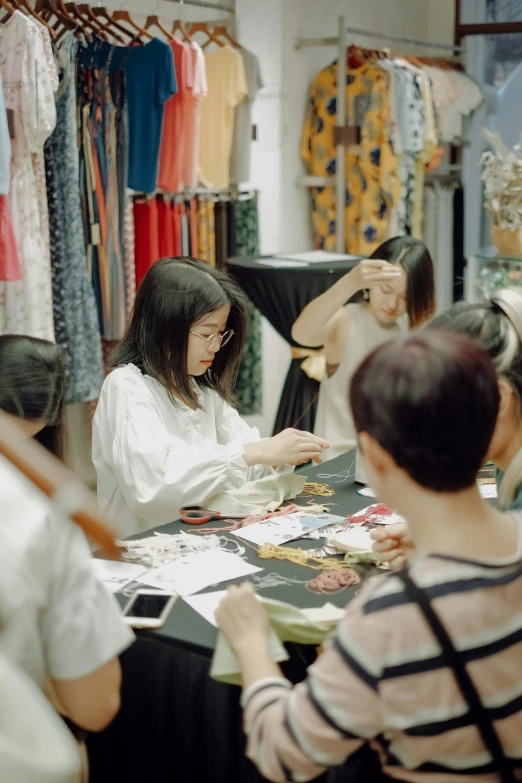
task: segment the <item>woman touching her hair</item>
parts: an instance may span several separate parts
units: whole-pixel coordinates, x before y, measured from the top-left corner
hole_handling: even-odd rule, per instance
[[[497,373],[500,398],[500,404],[495,428],[486,458],[497,466],[498,504],[502,510],[522,510],[522,294],[514,289],[496,291],[487,302],[478,304],[457,303],[433,319],[427,326],[428,330],[437,329],[465,335],[479,345],[489,356]],[[385,530],[372,532],[375,551],[395,569],[401,569],[413,554],[412,544],[403,526],[391,526]]]
[[[324,458],[330,460],[356,447],[356,435],[347,400],[348,389],[352,375],[362,359],[374,349],[402,331],[417,328],[435,313],[435,295],[433,265],[429,252],[422,242],[406,236],[393,238],[381,245],[370,258],[362,261],[331,288],[308,305],[293,325],[292,338],[301,345],[309,347],[324,347],[326,354],[326,376],[321,383],[314,432],[332,444]],[[355,296],[357,300],[347,304]]]
[[[65,448],[64,402],[65,398],[65,373],[62,349],[52,342],[24,335],[0,335],[0,409],[13,418],[28,437],[34,437],[54,455],[63,461]]]
[[[272,438],[260,440],[258,432],[247,425],[232,407],[234,386],[246,337],[247,309],[244,297],[228,276],[197,260],[186,258],[166,258],[151,266],[138,291],[133,312],[124,337],[111,359],[116,368],[105,381],[93,423],[93,458],[98,480],[98,497],[102,513],[107,514],[117,535],[121,537],[176,520],[183,505],[203,504],[219,492],[240,487],[246,482],[270,474],[276,468],[288,473],[296,465],[312,460],[320,463],[323,451],[328,445],[324,440],[308,433],[287,430]]]

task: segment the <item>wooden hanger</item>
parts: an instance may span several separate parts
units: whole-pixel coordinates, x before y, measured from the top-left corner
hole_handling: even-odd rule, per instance
[[[180,19],[176,19],[173,26],[171,34],[173,37],[178,30],[182,33],[184,39],[190,43],[192,43],[192,38],[184,24]]]
[[[223,47],[224,45],[218,38],[214,36],[213,32],[209,29],[207,24],[203,22],[197,22],[192,24],[190,28],[190,33],[192,37],[196,32],[201,32],[207,35],[208,39],[202,46],[202,48],[205,48],[212,42],[216,43],[218,46]]]
[[[124,21],[136,30],[139,34],[144,36],[152,40],[154,36],[147,31],[142,28],[133,21],[128,11],[122,10],[118,10],[113,13],[112,17],[114,21]]]
[[[167,40],[171,40],[172,36],[168,31],[162,24],[158,16],[157,15],[153,15],[147,17],[144,29],[148,30],[149,28],[154,26],[158,28],[161,32],[167,39]]]
[[[40,24],[46,27],[52,39],[56,40],[56,33],[52,27],[34,10],[27,0],[11,0],[11,4],[15,9],[36,20]]]
[[[106,40],[105,34],[103,32],[98,26],[96,22],[92,22],[89,18],[85,18],[80,11],[79,8],[75,2],[66,2],[65,7],[66,11],[73,16],[73,19],[76,19],[83,27],[87,26],[95,35],[105,40]]]
[[[122,44],[126,43],[118,34],[111,30],[108,26],[101,22],[93,12],[93,10],[88,3],[78,5],[78,9],[83,16],[88,18],[92,23],[96,25],[103,34],[103,37],[107,40],[111,36],[117,41]]]
[[[130,38],[134,38],[134,33],[128,30],[113,19],[112,18],[105,7],[101,7],[97,7],[91,8],[93,15],[98,19],[102,18],[106,21],[107,27],[111,32],[113,34],[116,36],[112,31],[112,27],[117,30],[124,35]]]
[[[213,33],[214,36],[220,36],[226,39],[230,44],[232,46],[236,48],[242,48],[238,41],[235,40],[230,34],[225,26],[218,26],[214,28]]]
[[[50,20],[54,17],[56,21],[52,28],[57,34],[58,40],[68,30],[73,30],[78,39],[83,34],[88,41],[92,41],[91,36],[74,20],[69,16],[63,4],[63,0],[37,0],[35,9],[39,16],[51,24]],[[63,24],[63,30],[59,29]]]
[[[2,23],[4,22],[14,14],[14,10],[16,10],[6,1],[8,0],[0,0],[0,9],[4,10],[7,12],[7,16],[3,17],[0,21]]]
[[[98,514],[96,499],[60,461],[33,439],[25,437],[18,426],[2,413],[0,417],[0,453],[33,484],[51,499],[58,496],[77,499],[78,510],[70,515],[73,521],[82,528],[87,537],[102,547],[104,551],[119,558],[119,553],[112,536]],[[0,7],[5,8],[8,4],[0,1]]]

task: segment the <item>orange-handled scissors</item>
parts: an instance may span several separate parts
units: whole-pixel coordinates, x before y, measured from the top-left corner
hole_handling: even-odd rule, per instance
[[[180,518],[184,523],[198,525],[207,523],[211,521],[226,519],[243,519],[245,515],[239,516],[234,516],[224,515],[219,512],[210,510],[198,505],[186,506],[180,510]]]

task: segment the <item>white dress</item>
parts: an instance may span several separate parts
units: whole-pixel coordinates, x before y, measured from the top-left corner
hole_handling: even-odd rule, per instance
[[[321,384],[318,402],[314,433],[330,442],[330,449],[323,453],[323,462],[333,459],[355,448],[357,444],[356,434],[349,404],[349,389],[352,376],[363,359],[376,348],[397,335],[406,328],[405,319],[387,328],[380,325],[363,304],[350,304],[346,306],[350,316],[349,333],[343,357],[337,370],[330,378],[325,377]]]
[[[259,432],[249,427],[232,408],[213,391],[206,390],[199,393],[200,409],[194,411],[183,403],[173,404],[162,384],[150,377],[142,374],[138,368],[130,364],[113,371],[104,382],[93,423],[93,462],[97,473],[99,506],[118,536],[122,538],[178,519],[180,510],[184,505],[203,505],[219,492],[241,487],[245,483],[276,472],[265,466],[248,467],[243,458],[244,444],[260,440]],[[294,469],[287,467],[280,470],[288,472]]]
[[[13,154],[11,172],[10,207],[22,272],[22,280],[0,284],[0,333],[22,333],[54,341],[51,274],[46,208],[45,181],[43,174],[43,144],[54,128],[56,121],[54,90],[57,85],[56,69],[40,26],[16,10],[11,18],[0,27],[0,71],[2,75],[6,108],[13,111],[15,136],[11,143]]]

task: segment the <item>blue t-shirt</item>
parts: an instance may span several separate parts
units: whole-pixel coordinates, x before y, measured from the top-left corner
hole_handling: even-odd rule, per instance
[[[84,53],[86,63],[94,59],[98,67],[105,64],[112,48],[111,72],[124,67],[126,75],[126,90],[129,125],[129,164],[128,187],[141,193],[151,193],[155,191],[157,182],[164,110],[164,105],[169,98],[177,92],[177,85],[173,53],[170,45],[155,37],[144,45],[136,45],[131,48],[118,46],[113,48],[105,42],[98,42],[93,58],[93,44],[88,45]]]

